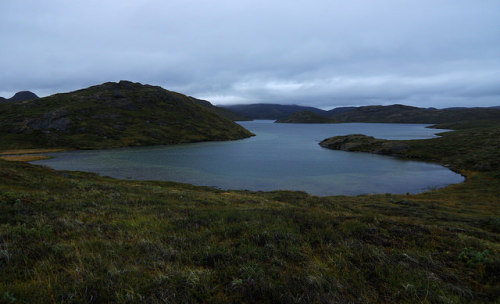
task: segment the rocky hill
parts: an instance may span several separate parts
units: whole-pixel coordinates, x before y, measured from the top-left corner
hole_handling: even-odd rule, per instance
[[[276,120],[276,123],[332,123],[336,122],[334,120],[319,114],[314,113],[310,111],[298,111],[300,112],[296,112],[289,116],[285,118]]]
[[[19,92],[18,92],[12,97],[8,99],[1,97],[0,98],[0,102],[5,101],[9,101],[13,102],[29,100],[36,99],[40,98],[37,95],[32,92],[28,91],[21,91]]]
[[[239,125],[194,102],[190,97],[158,87],[124,81],[117,83],[110,82],[69,93],[58,94],[38,99],[12,103],[1,103],[0,108],[0,136],[2,140],[0,148],[63,147],[85,149],[182,143],[204,141],[240,139],[251,136],[251,133]]]

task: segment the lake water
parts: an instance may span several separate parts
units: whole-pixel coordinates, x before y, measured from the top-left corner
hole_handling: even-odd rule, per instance
[[[301,190],[316,195],[353,195],[371,193],[416,193],[464,181],[463,177],[442,166],[423,162],[405,161],[390,157],[364,153],[356,153],[330,150],[321,147],[317,144],[327,137],[359,133],[386,139],[406,139],[431,138],[443,130],[430,129],[420,124],[370,124],[358,123],[336,124],[277,124],[270,121],[252,121],[239,123],[257,135],[253,137],[237,141],[197,143],[163,146],[51,153],[56,158],[34,162],[60,170],[71,170],[95,172],[105,176],[128,179],[145,180],[166,180],[198,185],[213,186],[224,189],[273,190]]]

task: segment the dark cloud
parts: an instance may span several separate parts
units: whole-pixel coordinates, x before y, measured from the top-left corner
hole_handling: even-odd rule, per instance
[[[294,103],[329,108],[336,106],[401,103],[422,106],[483,106],[500,105],[500,3],[496,1],[359,1],[236,1],[230,2],[219,0],[206,1],[112,0],[67,1],[1,0],[0,5],[0,96],[10,97],[16,91],[31,90],[42,96],[63,91],[68,91],[104,82],[124,79],[157,85],[222,104],[263,102],[276,103]]]

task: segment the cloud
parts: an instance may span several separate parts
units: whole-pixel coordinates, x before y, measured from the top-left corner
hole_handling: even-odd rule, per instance
[[[348,105],[403,103],[421,106],[479,106],[500,105],[497,85],[500,81],[500,3],[496,1],[379,1],[294,1],[195,1],[125,0],[118,2],[110,0],[66,1],[2,0],[0,4],[0,93],[7,97],[20,90],[32,90],[41,95],[72,90],[104,82],[124,79],[157,85],[221,104],[262,102],[303,104],[327,108]]]

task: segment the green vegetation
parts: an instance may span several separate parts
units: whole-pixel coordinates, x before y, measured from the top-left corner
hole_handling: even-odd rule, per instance
[[[38,99],[18,102],[0,103],[0,149],[53,148],[67,148],[84,149],[111,148],[129,146],[169,144],[201,141],[241,139],[252,135],[249,131],[229,120],[200,105],[187,96],[157,87],[124,81],[117,83],[108,83],[64,94],[58,94]]]
[[[500,171],[500,121],[456,123],[440,124],[439,127],[453,127],[461,130],[441,133],[439,138],[423,140],[385,140],[357,134],[353,135],[333,137],[325,140],[320,143],[322,147],[347,151],[368,152],[396,156],[409,159],[416,159],[441,163],[458,171],[463,169],[479,171]]]
[[[314,113],[310,111],[299,111],[285,118],[279,119],[275,122],[278,123],[334,123],[335,121],[319,114]]]
[[[500,301],[500,201],[499,138],[498,125],[478,125],[443,134],[442,138],[404,142],[419,153],[404,149],[399,155],[450,164],[468,178],[465,183],[416,195],[376,195],[317,197],[301,192],[284,191],[266,192],[228,191],[168,182],[146,182],[118,180],[80,172],[63,172],[19,162],[0,161],[0,302],[17,303],[131,302],[136,303],[368,303],[488,303]],[[381,144],[369,143],[360,150],[376,152]]]
[[[432,124],[470,121],[500,119],[500,109],[492,108],[453,108],[445,109],[421,108],[396,104],[387,106],[364,106],[353,108],[348,108],[348,111],[335,112],[335,109],[330,111],[329,117],[333,119],[337,122],[362,122],[385,123],[427,123]]]
[[[326,111],[312,107],[293,105],[267,104],[243,104],[241,105],[234,105],[224,106],[224,107],[245,117],[252,119],[264,119],[275,120],[284,118],[293,114],[299,111],[310,111],[314,113],[321,114],[326,113]]]

